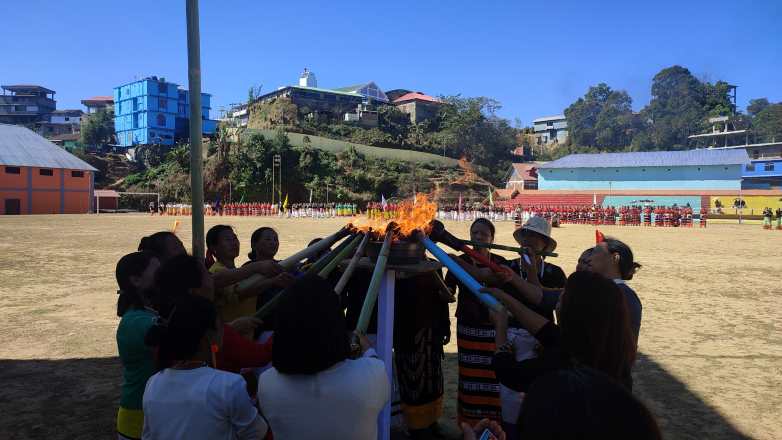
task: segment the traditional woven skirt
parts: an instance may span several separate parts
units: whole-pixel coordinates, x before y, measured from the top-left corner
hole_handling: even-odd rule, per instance
[[[427,428],[436,422],[442,415],[442,400],[444,385],[444,380],[442,370],[442,342],[434,340],[432,328],[426,328],[420,330],[415,336],[414,351],[407,352],[397,349],[395,353],[395,358],[403,413],[409,429],[415,430]]]
[[[496,347],[495,340],[495,331],[493,326],[468,326],[458,323],[457,328],[458,361],[459,369],[458,416],[459,423],[466,422],[472,425],[485,418],[501,423],[501,411],[500,386],[491,365],[493,355]]]

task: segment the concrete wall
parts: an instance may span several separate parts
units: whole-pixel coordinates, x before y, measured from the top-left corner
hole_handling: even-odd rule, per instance
[[[436,116],[439,106],[431,103],[418,101],[413,101],[395,106],[401,111],[410,115],[411,122],[418,123],[428,119],[432,119]]]
[[[601,168],[545,169],[539,169],[538,184],[540,190],[589,190],[593,189],[606,190],[696,189],[700,190],[705,189],[738,190],[741,186],[742,165],[731,165],[725,166],[721,166],[650,167]]]
[[[82,177],[75,176],[73,170],[63,169],[43,169],[51,171],[52,176],[42,174],[39,167],[19,167],[20,174],[10,174],[6,172],[6,166],[0,166],[0,214],[5,214],[5,199],[17,199],[20,203],[20,214],[86,213],[90,211],[90,199],[92,192],[93,179],[90,171],[75,171],[76,174],[81,173]]]

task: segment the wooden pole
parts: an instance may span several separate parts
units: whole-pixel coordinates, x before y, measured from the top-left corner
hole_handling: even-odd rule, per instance
[[[192,206],[202,208],[191,210],[192,224],[192,243],[193,255],[200,260],[204,259],[205,252],[204,237],[204,218],[203,209],[204,201],[203,186],[202,127],[201,92],[200,40],[198,0],[186,0],[187,29],[188,65],[188,80],[190,104],[190,118],[189,122],[190,144],[190,163]]]

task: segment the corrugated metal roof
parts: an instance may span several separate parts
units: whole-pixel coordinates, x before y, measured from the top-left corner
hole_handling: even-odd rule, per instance
[[[418,100],[428,102],[437,103],[441,103],[441,101],[428,95],[424,94],[420,92],[412,92],[404,95],[394,100],[393,103],[397,104],[409,101]]]
[[[746,152],[742,150],[716,150],[696,149],[698,150],[613,153],[587,154],[572,154],[540,166],[543,169],[570,168],[603,168],[626,167],[637,167],[646,166],[650,167],[714,165],[733,165],[749,163],[749,158]]]
[[[94,197],[109,198],[119,198],[119,194],[116,190],[95,189],[94,192]]]
[[[27,166],[79,170],[98,171],[95,168],[34,132],[24,127],[4,124],[0,124],[0,165],[19,166]]]
[[[567,118],[563,115],[557,115],[553,116],[550,116],[538,118],[533,120],[533,123],[550,121],[555,120],[563,120]]]
[[[2,88],[9,91],[29,91],[27,90],[43,91],[49,93],[55,93],[55,91],[42,86],[29,84],[18,84],[16,85],[4,85],[0,86]]]

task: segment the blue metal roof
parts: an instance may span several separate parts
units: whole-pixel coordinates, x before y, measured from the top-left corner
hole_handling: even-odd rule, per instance
[[[584,154],[572,154],[540,166],[541,169],[575,168],[606,168],[629,167],[660,167],[683,166],[732,165],[737,165],[749,163],[749,158],[745,150],[716,150],[698,149],[697,150],[614,153]]]
[[[48,168],[59,168],[77,170],[97,171],[97,169],[34,132],[22,126],[0,124],[0,165],[15,166],[26,166]]]

